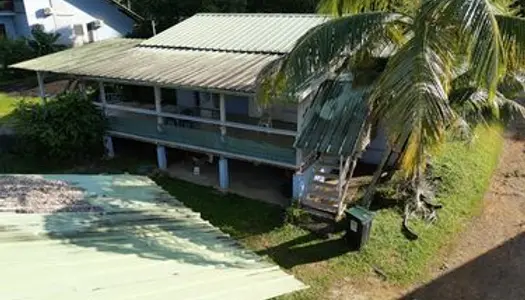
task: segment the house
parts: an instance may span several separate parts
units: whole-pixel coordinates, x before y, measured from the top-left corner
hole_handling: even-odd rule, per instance
[[[110,38],[121,37],[131,32],[136,21],[142,20],[140,16],[113,0],[51,0],[47,1],[39,0],[0,0],[0,36],[9,38],[30,37],[32,26],[42,26],[45,31],[58,33],[61,35],[59,43],[74,46]]]
[[[278,167],[292,172],[293,197],[322,214],[341,215],[349,192],[351,176],[358,159],[377,164],[386,146],[385,138],[379,134],[371,141],[367,137],[365,91],[352,88],[352,77],[329,79],[318,88],[303,91],[295,102],[262,108],[256,98],[257,78],[264,69],[290,52],[298,40],[310,30],[328,21],[329,17],[316,15],[267,14],[198,14],[147,40],[114,39],[50,55],[14,65],[15,68],[36,71],[40,79],[44,73],[65,74],[81,80],[98,82],[101,98],[96,104],[104,110],[110,121],[110,129],[105,142],[109,156],[114,153],[112,136],[156,144],[159,169],[169,168],[165,147],[175,148],[205,154],[218,159],[218,182],[221,189],[230,188],[229,160],[239,160]],[[115,85],[140,86],[151,94],[135,93],[126,96],[110,91]],[[337,92],[323,89],[329,80],[337,82]],[[46,94],[41,84],[41,96]]]

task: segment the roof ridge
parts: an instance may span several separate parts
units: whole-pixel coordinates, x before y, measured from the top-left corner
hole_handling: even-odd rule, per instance
[[[193,16],[215,16],[228,17],[235,16],[248,17],[252,16],[261,17],[261,16],[268,17],[291,17],[314,18],[326,18],[331,16],[329,15],[323,14],[307,13],[309,14],[295,13],[212,13],[205,12],[201,13],[198,13]]]

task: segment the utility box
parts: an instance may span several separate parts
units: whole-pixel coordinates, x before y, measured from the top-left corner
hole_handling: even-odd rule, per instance
[[[346,210],[346,214],[348,222],[348,227],[346,236],[346,240],[351,249],[358,251],[362,249],[366,244],[369,240],[371,231],[372,223],[374,217],[374,213],[364,208],[359,206],[355,206]]]

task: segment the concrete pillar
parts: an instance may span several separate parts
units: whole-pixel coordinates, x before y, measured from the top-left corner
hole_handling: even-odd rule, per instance
[[[221,156],[219,160],[219,184],[221,189],[226,191],[229,187],[229,176],[228,161],[225,157]]]
[[[226,111],[225,96],[224,94],[220,94],[220,121],[222,122],[226,122]],[[226,135],[226,130],[227,132],[226,126],[221,126],[221,135],[224,136]]]
[[[157,147],[157,156],[158,168],[161,170],[167,170],[167,159],[166,150],[165,146],[159,145]]]
[[[109,158],[114,158],[115,154],[114,152],[114,148],[112,138],[112,137],[107,135],[105,136],[104,137],[104,145],[106,153],[106,156]]]
[[[44,73],[40,72],[36,72],[37,76],[38,83],[39,89],[39,96],[42,100],[44,103],[46,100],[46,95],[44,79]]]
[[[298,200],[305,196],[306,189],[305,178],[304,173],[300,172],[298,172],[293,175],[293,179],[292,196],[293,200]]]

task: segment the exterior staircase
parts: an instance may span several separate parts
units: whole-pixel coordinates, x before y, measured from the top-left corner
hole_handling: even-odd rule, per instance
[[[306,194],[303,199],[300,199],[300,205],[303,209],[311,214],[322,218],[339,220],[343,215],[350,196],[348,192],[351,185],[351,178],[358,159],[352,159],[352,157],[338,157],[325,155],[320,157],[314,167],[314,174],[313,178],[309,184]]]

